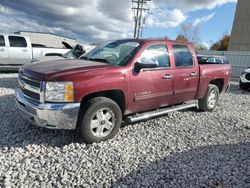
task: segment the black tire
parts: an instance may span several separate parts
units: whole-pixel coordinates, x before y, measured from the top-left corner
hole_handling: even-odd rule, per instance
[[[84,105],[83,105],[80,111],[79,118],[80,134],[84,142],[89,144],[93,143],[107,140],[113,138],[118,132],[120,128],[122,120],[122,113],[120,108],[117,103],[110,99],[105,97],[96,97],[91,99]],[[102,137],[95,136],[95,132],[91,128],[91,121],[93,121],[93,118],[98,116],[96,114],[103,109],[107,109],[114,116],[112,116],[114,123],[110,133],[106,136]],[[99,123],[98,125],[99,126],[103,126]],[[95,120],[99,122],[100,122],[99,120]]]
[[[199,109],[203,111],[207,111],[212,112],[216,107],[218,102],[219,96],[219,90],[217,86],[212,84],[209,84],[207,91],[207,92],[204,98],[199,100],[198,102],[199,106]],[[211,94],[215,94],[215,96],[214,101],[215,99],[214,105],[210,105],[209,100],[210,95],[213,95]]]
[[[240,81],[239,85],[240,87],[240,89],[245,90],[249,89],[248,88],[247,85],[243,83]]]

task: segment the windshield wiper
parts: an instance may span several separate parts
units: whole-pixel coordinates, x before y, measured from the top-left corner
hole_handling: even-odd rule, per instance
[[[109,61],[105,60],[107,59],[97,58],[91,58],[86,60],[97,61],[110,64]]]
[[[83,59],[88,60],[90,59],[85,56],[81,56],[80,59]]]

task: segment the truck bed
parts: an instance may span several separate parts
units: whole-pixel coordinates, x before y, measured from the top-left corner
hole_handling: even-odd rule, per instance
[[[200,77],[199,87],[196,98],[199,99],[204,97],[206,92],[206,88],[207,88],[211,80],[214,80],[216,77],[216,81],[222,85],[222,86],[223,87],[219,88],[221,93],[225,92],[226,91],[230,81],[231,75],[231,65],[229,64],[205,64],[203,65],[199,65],[200,73],[199,77]]]

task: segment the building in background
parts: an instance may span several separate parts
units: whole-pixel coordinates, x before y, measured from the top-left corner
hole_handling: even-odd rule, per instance
[[[233,26],[231,34],[231,38],[229,46],[229,50],[232,51],[250,51],[250,0],[238,0]]]
[[[31,41],[32,44],[34,45],[34,44],[38,46],[39,45],[44,45],[48,47],[63,48],[64,46],[62,43],[63,41],[71,45],[71,46],[75,46],[77,43],[77,41],[73,38],[68,37],[55,34],[51,33],[36,32],[28,31],[18,31],[14,33],[29,37]]]

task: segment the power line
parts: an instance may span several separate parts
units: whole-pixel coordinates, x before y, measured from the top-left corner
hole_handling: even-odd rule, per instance
[[[132,10],[133,10],[135,15],[134,16],[135,25],[134,26],[134,38],[139,38],[139,36],[142,36],[143,26],[145,23],[145,18],[143,16],[143,12],[149,11],[149,8],[145,8],[144,5],[146,5],[147,1],[148,2],[152,0],[132,0],[132,4],[133,4]]]

